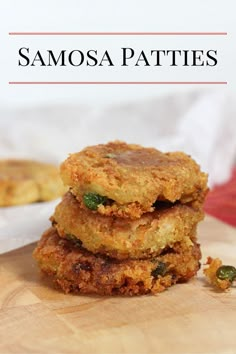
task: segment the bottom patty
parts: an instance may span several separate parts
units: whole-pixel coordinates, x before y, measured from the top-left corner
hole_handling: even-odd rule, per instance
[[[66,293],[71,292],[87,294],[112,295],[138,295],[150,293],[158,293],[178,282],[183,282],[187,281],[196,274],[200,266],[199,262],[201,255],[199,244],[194,242],[192,246],[187,246],[186,243],[177,242],[171,249],[165,249],[162,254],[157,257],[146,260],[125,260],[121,261],[111,258],[95,255],[82,248],[74,242],[59,237],[56,230],[52,227],[43,234],[33,254],[43,272],[51,276],[54,282]]]

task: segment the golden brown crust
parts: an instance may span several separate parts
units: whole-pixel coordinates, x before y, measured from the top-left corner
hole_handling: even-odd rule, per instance
[[[81,248],[74,246],[72,242],[60,238],[54,228],[50,228],[43,235],[34,252],[34,256],[43,272],[52,276],[54,282],[62,288],[65,293],[70,292],[94,294],[105,295],[138,295],[150,293],[157,293],[178,282],[187,281],[196,274],[199,268],[199,260],[201,256],[199,245],[188,246],[178,243],[173,250],[150,260],[131,260],[119,261],[106,257],[96,256],[89,252]],[[160,276],[159,267],[164,264],[165,269]]]
[[[58,168],[52,165],[35,161],[27,160],[8,159],[6,160],[0,160],[0,206],[7,206],[25,204],[38,201],[46,201],[55,199],[63,194],[67,190],[63,185],[60,177]]]
[[[121,217],[128,217],[139,218],[143,213],[153,211],[153,205],[156,200],[167,200],[173,202],[178,200],[182,203],[187,203],[192,202],[197,206],[203,202],[207,189],[207,175],[200,171],[199,166],[188,156],[181,152],[163,153],[153,148],[144,148],[138,145],[127,144],[123,142],[116,141],[103,145],[90,146],[78,153],[71,154],[65,162],[61,166],[61,175],[65,184],[71,187],[73,192],[81,203],[84,194],[90,192],[105,196],[114,202],[110,205],[100,205],[97,210],[101,214],[110,216],[115,215]]]
[[[168,247],[172,247],[174,243],[181,241],[185,242],[190,245],[192,244],[191,238],[196,235],[196,227],[198,222],[203,219],[203,212],[184,205],[179,204],[168,207],[163,207],[151,213],[144,214],[140,219],[134,220],[103,216],[98,213],[89,210],[81,209],[79,203],[69,191],[64,197],[60,204],[56,208],[53,216],[51,219],[60,236],[65,238],[73,236],[81,241],[84,248],[94,253],[104,254],[119,259],[133,258],[133,259],[153,257],[161,253],[164,248]]]

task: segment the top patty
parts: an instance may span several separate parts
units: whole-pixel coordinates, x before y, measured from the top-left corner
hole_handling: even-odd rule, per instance
[[[72,192],[82,204],[105,215],[114,215],[124,217],[128,217],[139,218],[144,212],[153,211],[153,205],[157,200],[174,202],[178,200],[182,203],[202,203],[207,191],[207,175],[201,171],[195,161],[185,154],[181,152],[163,153],[153,148],[144,148],[138,145],[132,145],[117,141],[103,145],[99,145],[88,147],[77,153],[71,154],[65,162],[61,165],[61,176],[65,184],[71,187]]]
[[[59,171],[57,167],[53,165],[29,160],[7,159],[5,160],[0,160],[0,206],[7,206],[24,204],[39,201],[46,201],[54,199],[62,195],[66,190],[60,178]]]

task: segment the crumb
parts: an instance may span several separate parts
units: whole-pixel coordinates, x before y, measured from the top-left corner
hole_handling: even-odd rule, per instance
[[[203,271],[209,283],[215,287],[223,291],[227,290],[232,284],[233,282],[236,278],[236,268],[232,266],[224,265],[223,265],[221,260],[218,258],[212,259],[214,258],[208,257],[207,260],[206,265],[209,265],[209,267],[204,269]]]

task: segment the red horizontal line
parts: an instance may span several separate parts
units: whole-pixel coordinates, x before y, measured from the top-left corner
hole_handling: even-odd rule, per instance
[[[158,35],[162,36],[184,35],[182,36],[189,35],[197,36],[200,35],[207,35],[211,36],[220,35],[227,35],[227,32],[9,32],[9,35],[39,35],[53,35],[51,36],[58,35],[75,35],[96,36],[98,35],[105,36],[122,35],[120,36],[127,35],[134,36],[138,35],[145,36],[154,36]]]
[[[12,81],[8,83],[11,85],[177,85],[181,84],[190,85],[196,84],[207,85],[223,85],[227,84],[227,81],[34,81],[36,82],[30,81]]]

